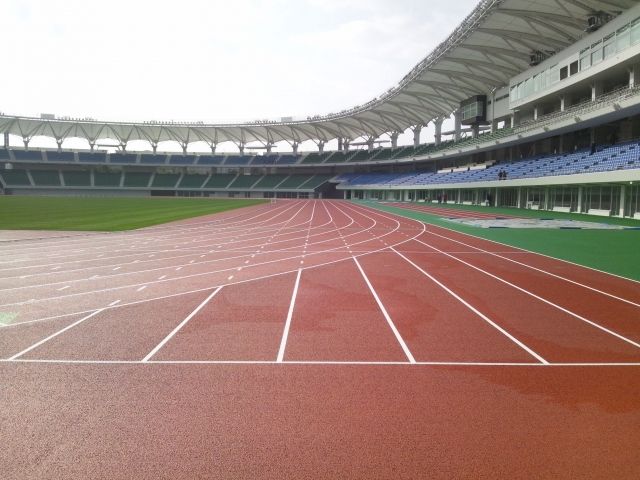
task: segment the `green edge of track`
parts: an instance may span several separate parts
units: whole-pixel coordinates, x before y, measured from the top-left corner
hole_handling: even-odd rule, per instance
[[[491,229],[461,225],[431,214],[407,210],[374,202],[357,202],[364,205],[431,224],[557,258],[636,280],[640,280],[640,230],[575,230],[553,229]],[[464,210],[482,211],[486,213],[505,214],[524,217],[568,219],[606,223],[636,227],[640,227],[640,221],[629,219],[606,218],[574,214],[565,214],[558,212],[538,212],[520,209],[513,209],[466,206],[433,205],[440,207]]]
[[[0,230],[46,230],[69,231],[119,231],[135,229],[204,215],[213,214],[262,203],[266,200],[227,199],[152,198],[104,198],[0,196]]]

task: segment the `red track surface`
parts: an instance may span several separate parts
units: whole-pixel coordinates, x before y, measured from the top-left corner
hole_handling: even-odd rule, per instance
[[[640,287],[638,283],[353,204],[334,201],[287,201],[125,233],[9,241],[0,247],[0,351],[0,433],[4,439],[0,470],[5,478],[639,478],[637,446],[640,442]]]

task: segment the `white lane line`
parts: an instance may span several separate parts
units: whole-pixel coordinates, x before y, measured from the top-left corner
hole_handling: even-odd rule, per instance
[[[482,253],[497,257],[533,270],[584,288],[589,290],[629,304],[640,308],[640,303],[635,302],[615,295],[576,281],[534,266],[505,256],[500,254],[501,252],[490,252],[479,247],[473,246],[452,238],[430,231],[427,233],[467,247],[472,248]],[[519,253],[536,253],[534,252],[521,251],[519,252],[503,252],[508,254]],[[451,253],[475,253],[473,252],[448,252]]]
[[[112,307],[120,303],[122,301],[120,300],[116,300],[112,302],[107,306]]]
[[[174,329],[152,350],[143,358],[142,362],[146,363],[182,328],[203,308],[204,308],[209,301],[224,287],[220,286],[213,291],[203,302],[199,305],[178,325]]]
[[[176,271],[180,271],[182,268],[183,267],[178,267],[174,270]]]
[[[488,323],[535,358],[544,364],[548,364],[548,361],[512,335],[470,304],[423,269],[418,265],[391,246],[391,250],[392,250],[424,275],[431,279],[435,283],[477,315]]]
[[[401,366],[415,368],[415,366],[430,367],[449,366],[480,367],[553,368],[579,368],[640,367],[640,362],[632,362],[626,363],[622,362],[560,363],[552,363],[544,364],[537,362],[468,362],[442,361],[417,361],[415,365],[404,361],[314,361],[295,360],[279,362],[271,360],[150,360],[146,362],[138,360],[82,360],[48,359],[22,359],[18,358],[14,360],[8,359],[0,359],[0,363],[54,364],[105,365],[237,365],[291,365],[324,366]]]
[[[611,276],[634,283],[640,283],[640,280],[633,279],[627,277],[584,265],[574,262],[542,253],[529,250],[493,240],[462,232],[438,225],[439,228],[449,231],[453,233],[460,234],[471,238],[475,240],[484,240],[499,245],[516,249],[523,253],[527,253],[544,257],[554,260],[601,273],[605,275]],[[373,206],[368,206],[368,208],[379,210],[378,208]],[[403,216],[398,214],[393,213],[393,215]],[[519,253],[517,252],[508,252],[511,253]]]
[[[62,287],[58,289],[56,290],[58,291],[63,291],[71,287],[68,285]]]
[[[188,263],[191,264],[195,263],[195,260],[192,260]]]
[[[72,328],[96,315],[102,312],[105,309],[100,309],[95,311],[75,322],[69,325],[49,336],[45,338],[25,349],[9,358],[8,360],[15,360],[27,353],[42,345],[52,339]]]
[[[121,269],[121,267],[117,267],[113,268],[113,271],[117,271]]]
[[[58,266],[54,266],[56,267],[51,268],[51,271],[55,271],[60,269],[62,267]]]
[[[232,275],[231,275],[226,279],[228,280],[232,280],[234,276]]]
[[[162,300],[169,298],[175,298],[194,293],[204,292],[210,290],[213,286],[190,290],[182,292],[159,296],[147,299],[125,303],[114,308],[117,308]],[[87,313],[93,310],[86,310],[84,311],[74,312],[15,323],[7,325],[8,328],[66,317],[67,316]],[[256,277],[236,282],[233,284],[242,284],[289,274],[297,271],[295,270],[287,270],[285,271]],[[426,224],[417,221],[396,215],[400,219],[414,222],[420,226],[416,231],[415,237],[395,243],[395,246],[405,244],[426,231]],[[305,267],[305,270],[315,269],[323,266],[330,265],[349,260],[349,257],[326,261]],[[320,250],[311,254],[316,256],[338,251],[337,247],[324,250]],[[371,250],[364,251],[358,256],[365,256],[385,250],[385,248],[378,248]],[[347,226],[353,225],[354,221],[350,216],[338,209],[342,213],[352,220]],[[391,218],[374,211],[370,213],[387,218]],[[283,260],[277,260],[263,263],[259,265],[269,264]],[[136,286],[140,285],[130,285],[128,286],[118,287],[117,289]],[[193,277],[192,276],[178,278],[177,280]],[[104,289],[99,292],[113,290],[115,289]],[[352,245],[357,245],[364,242],[357,242]],[[395,229],[385,235],[392,233],[397,229]],[[67,298],[65,297],[54,297],[57,298]],[[326,212],[330,214],[328,208]],[[317,243],[327,243],[325,241]],[[337,208],[333,203],[333,207]]]
[[[158,280],[162,280],[166,278],[167,277],[166,275],[162,275],[162,276],[158,278]]]
[[[442,251],[437,248],[415,238],[415,241],[435,250],[465,265],[515,289],[563,312],[596,328],[638,348],[640,348],[640,343],[634,341],[619,334],[580,315],[550,301],[506,280],[452,255]]]
[[[146,289],[148,287],[145,285],[137,289],[137,292],[140,292]]]
[[[297,295],[302,271],[302,269],[298,269],[296,278],[287,315],[284,329],[282,338],[277,357],[277,363],[282,363],[284,359],[285,350],[290,328]]]
[[[366,274],[365,273],[356,257],[352,257],[361,274],[380,309],[393,333],[410,363],[415,364],[416,361],[405,342],[400,334],[391,318]]]

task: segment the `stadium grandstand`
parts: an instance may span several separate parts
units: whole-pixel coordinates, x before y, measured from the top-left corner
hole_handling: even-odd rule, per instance
[[[242,197],[346,198],[415,201],[433,201],[446,195],[448,202],[556,210],[626,217],[640,216],[640,117],[640,5],[631,0],[538,1],[512,0],[483,0],[449,37],[415,66],[395,87],[363,105],[326,115],[236,124],[217,124],[161,122],[126,123],[60,119],[48,114],[38,118],[0,115],[4,144],[0,151],[0,184],[5,194],[134,195]],[[58,149],[29,149],[31,139],[42,136],[55,139]],[[421,130],[432,123],[434,130],[433,142],[420,144]],[[66,150],[64,143],[70,139],[86,140],[87,149]],[[127,147],[131,141],[147,141],[148,152],[130,152]],[[206,142],[211,153],[195,153],[188,150],[193,142]],[[413,132],[413,145],[397,145],[400,133]],[[317,152],[299,152],[300,143],[311,140],[317,145]],[[239,153],[216,153],[217,146],[234,143]],[[337,151],[324,151],[326,143],[337,140]],[[174,151],[160,152],[159,145],[174,144]],[[274,153],[282,144],[290,146],[291,152]],[[447,119],[454,121],[451,131],[442,131]],[[265,154],[247,153],[250,148],[262,148]],[[100,144],[114,141],[115,148],[103,149]],[[388,148],[375,147],[383,140],[391,143]]]

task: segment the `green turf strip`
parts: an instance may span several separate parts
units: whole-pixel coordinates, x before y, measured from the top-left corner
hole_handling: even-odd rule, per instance
[[[243,207],[264,203],[264,200],[206,199],[171,198],[92,198],[0,196],[0,229],[9,230],[65,230],[88,231],[116,231],[129,230],[189,218],[226,211]]]
[[[587,266],[640,281],[640,230],[575,230],[553,229],[490,229],[458,224],[434,215],[390,206],[374,202],[359,202],[365,205],[385,211],[468,234]],[[629,219],[606,218],[586,215],[516,209],[469,206],[463,205],[459,206],[423,204],[415,204],[461,210],[472,210],[499,215],[504,214],[523,217],[569,219],[624,225],[634,227],[640,227],[640,221]]]

